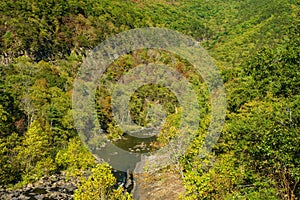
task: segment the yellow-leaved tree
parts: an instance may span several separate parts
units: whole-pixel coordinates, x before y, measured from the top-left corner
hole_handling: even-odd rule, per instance
[[[113,189],[114,184],[116,183],[116,179],[111,172],[111,168],[108,164],[104,163],[100,163],[102,164],[99,164],[91,170],[92,174],[86,179],[87,178],[82,178],[81,184],[77,190],[75,191],[74,198],[76,200],[130,200],[132,199],[130,195],[126,192],[125,194],[122,187],[120,187],[117,189]]]

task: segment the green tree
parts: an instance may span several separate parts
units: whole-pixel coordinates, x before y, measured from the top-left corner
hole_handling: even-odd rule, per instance
[[[75,191],[74,198],[76,200],[128,200],[132,199],[128,193],[127,192],[124,196],[123,193],[123,189],[119,188],[116,190],[112,188],[116,182],[116,179],[111,172],[111,168],[108,164],[104,163],[98,165],[92,169],[92,173],[87,179],[83,177],[81,184],[78,189],[78,190]]]
[[[24,182],[30,182],[36,180],[42,176],[50,173],[54,171],[55,167],[54,162],[52,157],[53,153],[52,138],[52,133],[50,127],[48,123],[42,120],[35,120],[30,126],[28,130],[24,135],[20,145],[15,148],[18,154],[16,157],[16,159],[20,166],[20,169],[22,173],[22,177]]]
[[[56,155],[55,162],[61,170],[67,170],[68,174],[72,176],[75,175],[81,175],[85,169],[86,170],[87,170],[95,165],[95,159],[85,146],[82,145],[81,142],[78,137],[75,137],[70,140],[67,147],[64,149],[59,150],[57,154]]]
[[[231,149],[237,154],[250,169],[258,172],[263,176],[269,177],[276,181],[278,189],[282,198],[286,195],[290,199],[294,199],[296,194],[299,194],[299,186],[300,172],[298,167],[300,163],[299,154],[299,140],[299,111],[298,107],[299,103],[299,95],[287,102],[285,99],[278,99],[270,97],[264,101],[252,101],[244,105],[237,113],[233,113],[228,116],[230,120],[223,137],[226,141],[226,148]]]
[[[16,160],[17,152],[15,148],[20,144],[20,139],[18,135],[19,134],[13,133],[12,134],[4,138],[0,138],[0,185],[6,185],[11,184],[20,180],[21,178],[21,172],[19,167],[19,163]]]

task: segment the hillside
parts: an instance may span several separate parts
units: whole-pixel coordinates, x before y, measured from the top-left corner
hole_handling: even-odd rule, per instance
[[[205,157],[198,156],[210,123],[212,105],[208,87],[203,78],[187,59],[164,49],[142,49],[130,52],[114,61],[105,71],[95,91],[94,101],[99,125],[108,141],[112,141],[128,152],[152,152],[165,146],[180,133],[180,118],[184,110],[177,95],[168,88],[160,85],[150,84],[139,87],[129,99],[130,116],[136,124],[147,129],[151,125],[164,122],[158,136],[149,140],[133,139],[118,124],[113,114],[111,87],[135,67],[152,63],[169,66],[177,71],[191,83],[196,95],[201,119],[199,130],[188,130],[194,137],[187,149],[172,165],[163,166],[152,179],[143,173],[149,183],[157,182],[156,187],[145,189],[149,198],[162,187],[160,195],[166,197],[167,185],[163,180],[172,180],[170,187],[179,189],[182,199],[284,199],[293,200],[300,199],[300,90],[300,23],[300,2],[296,0],[247,0],[243,1],[231,0],[226,1],[216,0],[115,0],[51,0],[28,0],[22,1],[8,0],[0,3],[0,183],[5,194],[61,173],[66,174],[66,181],[71,180],[77,184],[72,194],[75,199],[131,199],[131,187],[112,174],[112,167],[105,163],[99,163],[83,143],[84,139],[78,135],[78,125],[74,123],[75,111],[72,106],[72,98],[75,80],[86,56],[103,41],[125,31],[137,28],[154,27],[167,28],[194,38],[206,49],[214,61],[223,79],[226,93],[227,106],[225,123],[218,141],[211,153]],[[158,178],[171,173],[172,178]],[[177,181],[172,181],[173,176],[181,179]],[[100,140],[96,133],[95,143]],[[156,122],[155,117],[162,117]]]

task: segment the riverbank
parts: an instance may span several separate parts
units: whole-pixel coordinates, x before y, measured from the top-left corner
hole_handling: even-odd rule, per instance
[[[168,200],[174,200],[178,199],[185,194],[185,188],[182,181],[179,173],[173,170],[169,169],[164,169],[151,173],[142,173],[134,174],[133,176],[136,184],[133,192],[133,196],[135,200],[159,200],[163,199]]]
[[[78,183],[78,180],[71,178],[67,180],[65,173],[60,173],[62,174],[57,174],[42,178],[38,181],[34,183],[27,184],[21,188],[12,190],[0,188],[0,194],[1,200],[16,200],[20,199],[25,200],[38,200],[45,199],[49,200],[60,199],[68,200],[69,199],[73,199],[74,192],[77,188],[76,184]]]

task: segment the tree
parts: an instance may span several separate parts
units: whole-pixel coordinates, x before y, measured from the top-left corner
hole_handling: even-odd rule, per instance
[[[299,181],[300,179],[300,171],[298,167],[300,164],[299,151],[300,153],[299,126],[299,95],[289,101],[268,96],[267,100],[261,101],[257,100],[246,103],[237,113],[233,113],[229,115],[229,122],[224,134],[224,138],[226,142],[224,148],[234,151],[240,158],[242,162],[248,166],[248,170],[253,170],[261,175],[276,181],[278,190],[282,198],[295,199],[295,195],[299,195],[300,189]]]
[[[116,179],[111,172],[111,168],[108,164],[105,163],[99,164],[94,168],[92,169],[92,173],[87,179],[83,178],[79,187],[75,192],[74,197],[75,200],[128,200],[132,199],[128,193],[127,192],[124,196],[123,193],[123,189],[119,188],[116,190],[112,188],[116,183]]]
[[[6,185],[14,183],[20,180],[21,176],[19,165],[19,164],[16,160],[17,152],[15,148],[20,144],[20,139],[18,135],[19,134],[13,133],[12,134],[4,138],[0,138],[0,185]]]
[[[22,173],[22,176],[24,183],[36,180],[42,176],[50,173],[54,171],[55,167],[54,162],[52,157],[53,153],[52,138],[52,133],[50,127],[48,123],[42,120],[36,120],[31,123],[30,127],[24,135],[20,145],[15,148],[18,154],[17,153],[16,159],[20,166],[20,169]]]
[[[85,146],[82,145],[81,142],[78,137],[75,137],[70,140],[68,144],[67,148],[59,150],[57,154],[56,155],[55,161],[58,166],[61,170],[67,170],[68,174],[72,176],[73,175],[81,175],[85,169],[86,170],[87,170],[95,165],[95,159]]]

